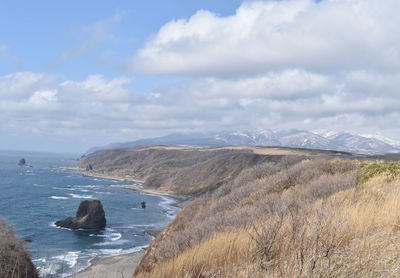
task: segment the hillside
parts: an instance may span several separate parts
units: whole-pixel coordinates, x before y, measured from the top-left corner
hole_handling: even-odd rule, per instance
[[[181,194],[193,194],[197,195],[214,190],[220,186],[235,179],[242,170],[267,162],[277,163],[284,158],[292,163],[299,161],[307,157],[352,157],[348,153],[282,148],[250,147],[201,148],[179,147],[154,146],[147,147],[103,150],[82,158],[80,166],[83,170],[89,165],[93,170],[86,174],[97,174],[127,180],[144,180],[143,187]]]
[[[186,206],[164,232],[152,243],[134,277],[395,277],[399,266],[397,241],[400,237],[398,226],[400,189],[399,164],[371,163],[343,160],[310,160],[306,159],[288,168],[285,162],[274,164],[268,163],[245,170],[232,182],[222,186],[210,196],[204,197]]]
[[[155,147],[101,151],[82,160],[82,168],[93,162],[94,171],[116,174],[127,174],[145,179],[144,187],[171,192],[189,194],[197,196],[192,202],[186,205],[164,231],[158,235],[149,247],[134,275],[138,278],[169,277],[360,277],[396,277],[400,262],[397,243],[400,238],[399,220],[400,216],[400,163],[394,161],[398,156],[355,157],[346,153],[298,149],[249,147],[222,148]]]

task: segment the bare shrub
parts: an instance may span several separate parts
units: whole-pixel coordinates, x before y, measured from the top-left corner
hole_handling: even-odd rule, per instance
[[[9,229],[8,228],[4,220],[0,219],[0,277],[15,278],[34,278],[38,277],[36,270],[31,261],[28,253],[24,246],[24,241],[20,240],[13,230]]]
[[[205,195],[184,208],[166,230],[165,234],[154,242],[155,248],[150,248],[136,273],[140,276],[163,267],[164,262],[173,260],[183,253],[211,240],[217,233],[229,233],[238,229],[247,229],[252,240],[253,252],[246,264],[260,272],[252,275],[263,277],[263,273],[279,277],[294,277],[316,273],[322,269],[330,269],[329,259],[339,241],[337,235],[331,232],[337,230],[334,226],[336,214],[332,211],[323,212],[314,208],[316,203],[325,200],[336,193],[356,186],[358,174],[356,163],[338,160],[310,159],[300,161],[292,160],[288,161],[288,157],[281,157],[276,163],[266,162],[243,170],[236,178],[221,186],[214,193]],[[223,271],[219,268],[217,277],[223,277]],[[245,269],[236,269],[245,273]],[[191,265],[195,264],[196,257]]]

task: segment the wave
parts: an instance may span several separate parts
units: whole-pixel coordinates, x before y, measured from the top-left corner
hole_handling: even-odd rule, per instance
[[[82,252],[80,251],[70,251],[65,254],[56,256],[54,256],[51,258],[61,260],[66,262],[69,267],[72,268],[76,265],[78,261],[79,255]]]
[[[52,187],[52,189],[59,190],[65,190],[72,191],[76,191],[77,189],[69,187]]]
[[[100,186],[96,185],[77,185],[73,187],[84,188],[97,188]]]
[[[80,199],[93,199],[93,196],[91,195],[82,195],[70,193],[71,194],[67,194],[69,195],[73,198]]]
[[[170,218],[174,218],[176,215],[178,211],[178,208],[172,207],[172,204],[176,203],[176,200],[168,197],[163,196],[159,196],[162,200],[159,204],[162,208],[162,212]]]
[[[122,253],[123,254],[128,254],[137,252],[141,251],[149,246],[149,244],[145,245],[135,247],[128,249],[123,250]]]
[[[48,258],[40,258],[32,261],[37,265],[38,273],[43,277],[53,277],[53,275],[59,275],[61,270],[62,273],[60,277],[66,277],[72,274],[72,270],[76,270],[79,257],[81,252],[79,251],[69,251],[64,254],[58,255]],[[72,269],[69,274],[67,268]],[[88,262],[84,267],[90,266]]]
[[[97,192],[97,191],[94,193],[99,194],[111,194],[111,192]]]
[[[100,237],[110,239],[111,241],[115,241],[119,240],[122,236],[122,234],[118,232],[112,232],[114,233],[104,234],[91,234],[88,236],[95,237]]]
[[[72,231],[73,229],[63,227],[55,225],[55,222],[52,222],[48,225],[51,227],[59,229],[70,230]]]
[[[117,245],[118,246],[123,245],[130,242],[128,241],[130,240],[120,240],[116,241],[111,241],[96,243],[92,245],[95,246],[113,246]]]
[[[63,200],[70,199],[68,197],[56,196],[50,196],[49,198],[57,200]]]

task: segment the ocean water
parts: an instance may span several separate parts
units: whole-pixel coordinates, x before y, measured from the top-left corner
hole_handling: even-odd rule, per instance
[[[173,206],[174,200],[166,197],[150,195],[122,188],[130,183],[87,177],[83,177],[78,171],[56,168],[60,166],[77,166],[76,156],[70,155],[13,152],[0,151],[0,218],[5,218],[9,224],[13,225],[21,238],[33,241],[28,244],[33,262],[45,277],[64,277],[88,267],[94,259],[139,251],[151,242],[152,237],[145,233],[145,229],[156,229],[163,228],[174,216],[179,209]],[[72,230],[55,227],[54,222],[75,214],[80,202],[89,199],[101,199],[106,215],[107,223],[106,229],[99,231]],[[23,157],[34,167],[17,166],[18,161]],[[144,210],[139,206],[143,200],[148,204]]]

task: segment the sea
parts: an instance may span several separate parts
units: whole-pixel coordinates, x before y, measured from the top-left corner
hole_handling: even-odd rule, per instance
[[[92,263],[100,258],[137,252],[148,246],[153,237],[144,232],[149,229],[161,229],[167,225],[180,209],[172,205],[177,201],[168,197],[151,195],[136,191],[123,188],[128,185],[136,185],[132,183],[83,176],[78,170],[68,170],[60,168],[77,166],[79,155],[39,153],[0,151],[0,216],[19,234],[22,239],[27,240],[32,260],[43,277],[66,277],[86,268]],[[102,202],[106,216],[107,224],[105,230],[73,230],[56,227],[54,223],[67,217],[74,216],[81,200],[98,199]],[[17,165],[20,158],[24,158],[31,167]],[[147,205],[144,210],[139,204],[144,201]]]

